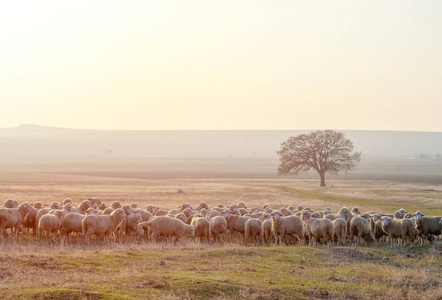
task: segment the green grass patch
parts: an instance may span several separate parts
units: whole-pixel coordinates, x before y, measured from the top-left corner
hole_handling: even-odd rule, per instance
[[[139,299],[183,298],[198,299],[304,299],[329,297],[338,298],[366,298],[371,296],[381,298],[386,295],[392,296],[411,287],[420,288],[422,297],[433,295],[442,283],[440,273],[442,245],[407,248],[394,248],[310,247],[303,246],[289,247],[243,247],[230,245],[220,248],[131,251],[107,250],[97,254],[93,251],[64,252],[63,255],[54,255],[55,260],[51,261],[44,252],[33,254],[33,259],[54,262],[48,269],[26,260],[16,260],[14,265],[2,266],[5,275],[0,275],[0,298],[21,299]],[[408,276],[406,282],[411,286],[404,286],[404,276]],[[28,274],[37,274],[33,277],[22,277]],[[419,273],[412,271],[418,269]]]

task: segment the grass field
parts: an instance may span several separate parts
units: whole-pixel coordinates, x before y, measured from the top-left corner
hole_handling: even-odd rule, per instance
[[[192,241],[176,245],[139,243],[127,245],[91,246],[47,247],[29,236],[14,242],[6,242],[0,245],[0,298],[11,299],[269,299],[442,299],[442,246],[439,241],[435,246],[417,247],[410,249],[375,247],[365,248],[337,247],[330,249],[323,247],[244,247],[234,244],[219,246],[206,246]],[[373,210],[391,212],[402,207],[410,211],[419,210],[429,215],[442,215],[442,183],[415,183],[396,181],[341,180],[328,181],[328,187],[318,187],[318,180],[270,179],[175,179],[161,180],[27,172],[23,173],[0,173],[2,202],[9,197],[21,202],[40,201],[47,204],[69,197],[77,203],[86,198],[96,196],[108,204],[117,200],[123,203],[137,203],[141,208],[153,203],[167,210],[184,203],[189,203],[195,206],[204,201],[211,206],[243,201],[249,207],[269,204],[275,208],[301,205],[320,210],[329,205],[334,211],[343,206],[357,206],[363,211]],[[183,194],[176,193],[178,189],[184,190]]]

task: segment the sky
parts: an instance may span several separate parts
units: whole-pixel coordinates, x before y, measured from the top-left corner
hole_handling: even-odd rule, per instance
[[[121,1],[43,1],[2,1],[0,5],[0,120],[0,128],[9,128],[24,124],[74,128],[135,130],[273,130],[308,129],[442,131],[442,2],[438,0],[418,1],[397,0],[387,1],[328,0],[320,1],[229,1],[143,0]]]

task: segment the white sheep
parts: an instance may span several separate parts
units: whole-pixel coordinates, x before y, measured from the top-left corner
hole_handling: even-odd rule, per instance
[[[54,242],[55,242],[57,233],[58,233],[61,227],[61,221],[63,216],[63,212],[62,210],[58,210],[51,214],[47,214],[42,216],[39,221],[38,230],[38,238],[42,237],[43,232],[45,232],[46,238],[46,240],[48,244]]]
[[[151,239],[158,242],[160,235],[168,238],[172,238],[172,240],[175,244],[181,237],[194,237],[194,227],[186,224],[180,220],[172,218],[165,216],[158,216],[153,218],[147,222],[143,222],[138,225],[142,227],[147,227],[149,232],[151,233]]]
[[[276,211],[271,214],[272,218],[272,231],[274,235],[276,240],[275,244],[283,245],[284,241],[285,235],[294,236],[298,239],[299,242],[304,243],[304,229],[302,220],[298,217],[294,215],[283,217],[280,212]]]
[[[321,239],[325,239],[325,240],[329,247],[332,246],[333,238],[333,224],[331,220],[327,219],[316,219],[311,217],[311,213],[307,210],[304,210],[301,215],[303,221],[305,225],[306,230],[309,240],[309,246],[317,245],[317,242]]]

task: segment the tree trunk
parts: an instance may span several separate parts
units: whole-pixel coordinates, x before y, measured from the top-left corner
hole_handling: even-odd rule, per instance
[[[326,186],[325,181],[325,172],[319,172],[320,177],[321,181],[320,186],[323,187],[321,186]]]

